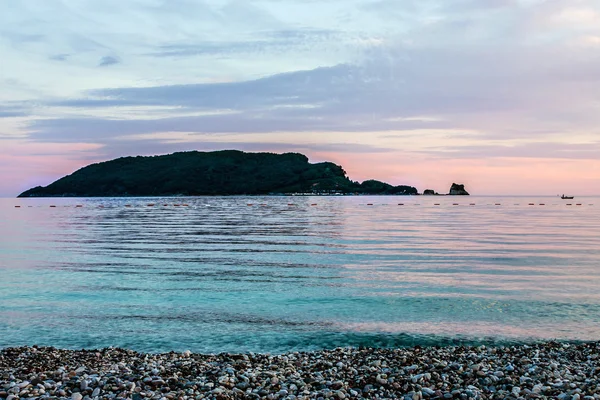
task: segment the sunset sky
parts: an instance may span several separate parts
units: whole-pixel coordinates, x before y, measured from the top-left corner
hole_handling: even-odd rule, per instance
[[[1,0],[0,5],[0,197],[15,196],[29,187],[47,184],[87,164],[128,155],[153,155],[188,150],[240,149],[249,151],[302,152],[314,162],[327,160],[342,164],[352,180],[376,179],[446,192],[452,182],[464,183],[473,194],[600,194],[600,1],[594,0],[113,0]]]

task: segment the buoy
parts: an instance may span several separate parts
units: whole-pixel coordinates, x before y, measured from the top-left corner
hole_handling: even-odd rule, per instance
[[[154,204],[150,203],[152,204],[147,204],[147,207],[154,207],[155,204]]]
[[[367,206],[373,206],[373,203],[368,203]]]
[[[296,204],[290,203],[288,203],[288,206],[293,206]]]
[[[15,208],[20,208],[22,206],[16,205]]]
[[[81,208],[84,206],[82,205],[76,205],[76,208]]]
[[[453,203],[454,206],[458,206],[460,204],[456,203]]]
[[[398,203],[399,206],[403,206],[405,204],[403,203]]]
[[[440,205],[440,203],[436,203],[433,205],[438,206]]]
[[[182,204],[183,207],[189,207],[189,205],[187,204]]]
[[[533,203],[529,203],[528,205],[532,206],[536,204]]]
[[[572,204],[568,203],[570,204],[565,204],[568,206],[572,206]]]
[[[498,203],[495,203],[496,206],[500,206],[502,204]]]
[[[313,204],[310,205],[312,206],[317,206],[317,203],[313,203]]]
[[[168,204],[163,204],[164,207],[168,207]]]
[[[174,204],[175,207],[179,207],[181,205],[179,204]]]
[[[581,206],[583,204],[576,204],[577,206]]]
[[[54,205],[50,205],[50,208],[56,208],[56,206]]]
[[[474,206],[477,204],[474,203],[470,203],[470,206]]]
[[[248,203],[247,206],[253,206],[253,204],[252,203]]]

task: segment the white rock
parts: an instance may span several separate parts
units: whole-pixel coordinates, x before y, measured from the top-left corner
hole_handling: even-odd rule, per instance
[[[98,397],[100,395],[101,391],[101,389],[97,387],[97,389],[96,387],[92,393],[92,397]]]
[[[82,400],[83,396],[79,393],[73,393],[71,397],[72,400]]]

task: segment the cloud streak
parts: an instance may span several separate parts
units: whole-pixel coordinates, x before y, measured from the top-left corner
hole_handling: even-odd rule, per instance
[[[113,65],[118,64],[121,62],[119,58],[114,56],[103,56],[99,62],[98,66],[101,67],[105,67]]]
[[[330,46],[333,41],[340,40],[350,40],[341,32],[324,29],[299,29],[295,30],[278,30],[263,32],[258,35],[253,35],[245,40],[204,41],[191,43],[160,44],[155,51],[147,54],[154,57],[186,57],[204,55],[224,56],[273,53],[278,54],[294,52],[300,50],[312,50],[320,46]]]

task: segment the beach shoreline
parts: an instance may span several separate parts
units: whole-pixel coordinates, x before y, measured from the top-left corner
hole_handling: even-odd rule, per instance
[[[103,398],[156,399],[342,399],[350,398],[409,399],[492,399],[516,398],[600,399],[600,342],[571,343],[544,342],[524,345],[490,347],[482,346],[420,347],[392,349],[370,348],[342,348],[309,352],[294,352],[278,355],[248,353],[244,354],[196,354],[192,352],[151,354],[116,348],[93,350],[62,350],[50,347],[28,347],[0,349],[0,398],[14,400],[21,398],[70,398],[75,400]]]

